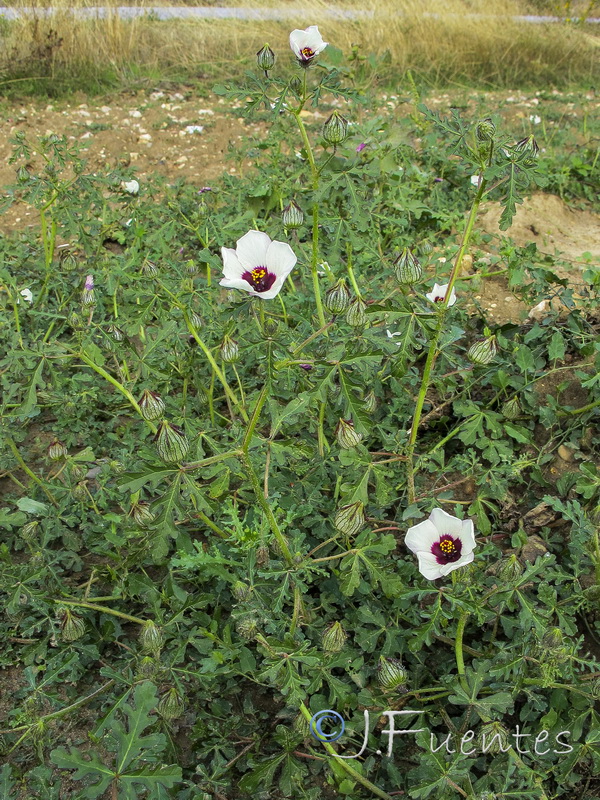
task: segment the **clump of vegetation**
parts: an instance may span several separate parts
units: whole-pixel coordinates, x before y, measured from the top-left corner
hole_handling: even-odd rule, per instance
[[[39,211],[40,231],[1,238],[2,388],[0,451],[2,462],[0,663],[12,681],[2,700],[2,784],[5,797],[117,798],[372,797],[567,797],[597,793],[600,581],[598,435],[600,352],[597,311],[599,276],[591,264],[583,274],[588,288],[580,297],[553,271],[554,259],[510,243],[480,261],[476,218],[483,199],[498,199],[505,230],[526,192],[555,178],[532,135],[518,140],[492,115],[467,123],[456,110],[448,118],[417,105],[408,127],[394,129],[377,113],[355,126],[351,111],[372,98],[344,85],[344,66],[313,26],[290,36],[297,69],[290,79],[278,72],[280,52],[264,45],[244,87],[222,82],[215,92],[273,120],[258,169],[245,179],[228,175],[212,187],[138,180],[127,169],[92,174],[64,136],[14,137],[15,181],[7,202],[27,202]],[[467,301],[492,273],[532,304],[554,297],[569,313],[550,311],[541,321],[500,325],[468,312]],[[307,127],[305,109],[329,103],[329,115],[319,131]],[[410,725],[416,733],[395,738],[393,731]],[[462,271],[467,256],[473,256],[474,272]],[[558,454],[568,468],[555,474]]]

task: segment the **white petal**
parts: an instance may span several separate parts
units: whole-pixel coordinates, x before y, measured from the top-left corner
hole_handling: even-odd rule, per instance
[[[317,54],[322,51],[327,44],[323,40],[317,26],[309,26],[305,31],[304,47],[308,47]]]
[[[454,570],[458,568],[466,565],[470,563],[474,560],[474,554],[472,551],[469,553],[461,556],[461,558],[454,562],[449,563],[444,565],[439,565],[440,574],[444,576],[448,574]]]
[[[449,300],[447,305],[449,307],[453,306],[456,302],[457,298],[454,288],[453,288],[451,292]]]
[[[432,545],[439,540],[440,535],[434,524],[430,520],[426,520],[418,524],[409,528],[405,538],[405,545],[414,553],[426,552],[430,553]]]
[[[302,48],[304,47],[305,37],[305,31],[298,29],[294,29],[290,34],[290,46],[293,51],[297,57],[300,57]]]
[[[438,531],[438,535],[449,534],[455,538],[461,537],[463,528],[462,525],[462,521],[456,517],[449,514],[440,508],[435,508],[430,515],[430,519]]]
[[[223,276],[230,279],[241,278],[242,273],[246,271],[240,262],[234,249],[222,247],[221,250],[223,262]]]
[[[270,237],[265,233],[255,230],[251,230],[237,241],[236,248],[236,253],[239,260],[244,269],[252,270],[256,267],[265,265],[267,249],[271,243]]]
[[[419,569],[422,575],[429,580],[435,580],[439,578],[444,574],[441,570],[441,566],[439,565],[435,556],[430,553],[418,552],[418,561]]]
[[[277,276],[287,277],[297,262],[297,257],[290,246],[286,243],[278,241],[273,241],[269,246],[266,253],[266,259],[264,264],[267,268],[269,272],[273,273]]]
[[[460,536],[463,546],[462,553],[464,554],[472,552],[476,544],[474,532],[473,520],[464,520],[462,523],[462,530]]]
[[[220,285],[229,288],[239,289],[247,292],[251,294],[260,296],[251,286],[248,282],[243,279],[239,278],[229,278],[223,277],[219,282]]]
[[[270,289],[264,292],[258,293],[258,296],[266,300],[275,298],[282,288],[287,276],[283,277],[278,277]]]

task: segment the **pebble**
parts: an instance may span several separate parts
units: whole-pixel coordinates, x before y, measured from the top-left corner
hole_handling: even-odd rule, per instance
[[[495,308],[497,307],[497,303],[491,303],[490,306],[490,308]]]
[[[559,445],[557,452],[560,458],[564,461],[568,462],[573,460],[573,451],[564,445]]]
[[[142,141],[148,144],[152,143],[152,137],[150,134],[144,133],[146,134],[142,134],[138,137],[139,141]]]
[[[139,110],[135,109],[129,111],[129,115],[134,118],[140,118],[142,117],[142,113]]]

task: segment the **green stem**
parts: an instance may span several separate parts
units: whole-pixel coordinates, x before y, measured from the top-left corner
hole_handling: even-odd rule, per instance
[[[351,246],[352,245],[348,244],[347,269],[348,274],[355,293],[358,298],[361,298],[361,293],[357,284],[355,276],[352,265],[352,253]]]
[[[187,471],[200,468],[230,458],[234,458],[240,455],[241,451],[239,450],[234,450],[218,454],[196,462],[187,463],[181,467],[182,470]]]
[[[54,602],[59,605],[63,605],[81,607],[115,616],[140,625],[146,625],[146,620],[111,609],[103,606],[81,601],[73,601],[59,600],[55,599]]]
[[[375,795],[383,800],[393,800],[393,798],[355,770],[346,760],[337,758],[336,763],[350,775],[357,782],[370,791]],[[305,719],[310,723],[312,719],[310,712],[303,702],[300,705],[300,710]],[[337,753],[333,747],[329,742],[324,741],[320,742],[331,756],[336,757]]]
[[[458,622],[455,641],[455,653],[459,679],[462,687],[467,694],[469,693],[470,689],[465,676],[465,669],[463,651],[463,639],[464,631],[469,614],[467,612],[463,612],[460,617]]]
[[[52,494],[45,486],[43,483],[27,465],[20,454],[13,440],[7,436],[5,440],[20,466],[27,475],[37,484],[52,503],[53,505],[58,506],[58,503]]]
[[[430,383],[431,375],[438,353],[438,344],[444,325],[452,290],[460,272],[461,265],[472,234],[478,209],[483,195],[486,182],[480,174],[480,185],[471,208],[461,243],[447,287],[445,297],[439,308],[437,326],[430,344],[415,408],[407,450],[407,483],[409,504],[415,503],[414,462],[414,455],[420,420],[425,400]]]
[[[251,440],[263,407],[269,394],[269,384],[265,383],[262,389],[248,425],[242,444],[242,451],[244,455],[247,455]]]

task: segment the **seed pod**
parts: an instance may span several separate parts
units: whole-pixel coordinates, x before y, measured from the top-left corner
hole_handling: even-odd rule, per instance
[[[20,166],[17,171],[17,179],[19,183],[25,183],[29,181],[30,177],[29,172],[25,166]]]
[[[155,519],[155,514],[150,509],[150,503],[142,501],[141,502],[133,503],[129,512],[136,524],[143,528],[151,524]]]
[[[51,461],[59,461],[67,455],[68,451],[65,445],[56,438],[48,447],[47,452],[48,456]]]
[[[225,336],[220,347],[220,352],[222,360],[226,363],[233,363],[239,359],[239,347],[236,341],[228,336]]]
[[[501,411],[506,418],[510,420],[514,420],[518,418],[521,413],[521,409],[518,397],[515,396],[503,404]]]
[[[600,678],[597,678],[592,684],[591,688],[591,692],[592,696],[596,698],[600,698]]]
[[[346,280],[342,278],[332,287],[326,293],[324,301],[324,305],[329,312],[335,315],[342,313],[349,307],[351,300],[351,295],[346,285]]]
[[[82,637],[85,632],[85,622],[82,618],[75,615],[68,609],[64,609],[62,613],[61,628],[61,637],[64,642],[72,642]]]
[[[381,687],[387,690],[391,690],[398,689],[406,685],[408,674],[399,659],[380,656],[377,671],[377,675],[378,681]]]
[[[118,342],[122,341],[124,339],[125,335],[123,331],[120,328],[113,324],[111,324],[107,330],[114,340]]]
[[[294,230],[298,229],[303,225],[304,215],[300,207],[292,200],[284,209],[282,213],[282,220],[285,228],[289,230]]]
[[[192,259],[188,259],[186,263],[186,270],[189,276],[193,276],[197,274],[199,270],[198,266]]]
[[[79,500],[83,500],[87,498],[86,481],[79,481],[72,489],[72,494],[75,499]]]
[[[366,520],[364,512],[364,505],[361,501],[342,506],[336,513],[333,520],[333,524],[336,529],[347,536],[354,536],[364,527]]]
[[[335,653],[340,652],[343,648],[347,639],[347,635],[341,624],[337,621],[335,621],[326,628],[322,634],[322,646],[325,653]]]
[[[405,285],[412,285],[421,280],[423,273],[420,263],[409,249],[405,247],[394,263],[396,277],[400,284]]]
[[[66,251],[62,254],[60,260],[60,265],[63,271],[67,272],[71,272],[78,268],[78,262],[77,258],[74,253]]]
[[[329,144],[336,146],[344,141],[348,136],[348,121],[336,110],[335,110],[326,121],[323,128],[323,139]]]
[[[235,624],[236,632],[244,639],[248,641],[253,640],[258,630],[257,618],[253,616],[247,616],[247,617],[237,620]]]
[[[232,593],[238,602],[243,602],[249,599],[251,595],[251,587],[247,584],[242,581],[236,581],[232,587]]]
[[[266,44],[256,53],[257,66],[265,72],[265,76],[267,76],[268,71],[272,69],[275,63],[275,54],[268,44]]]
[[[488,364],[493,360],[497,353],[497,347],[495,337],[492,336],[476,342],[468,349],[467,356],[473,363],[484,365]]]
[[[84,307],[87,307],[95,305],[94,282],[92,275],[88,275],[86,278],[82,294],[82,298],[81,302]]]
[[[140,269],[141,273],[146,277],[154,277],[159,274],[159,269],[155,263],[147,259],[145,259]]]
[[[541,643],[542,648],[545,649],[554,650],[562,646],[564,640],[562,631],[557,626],[552,628],[548,629],[542,638]]]
[[[189,315],[190,322],[195,329],[200,329],[203,324],[203,320],[197,312],[192,310]]]
[[[145,656],[138,664],[137,673],[137,677],[141,679],[153,680],[156,676],[160,667],[153,658],[149,656]]]
[[[268,565],[270,560],[268,547],[264,545],[260,545],[257,549],[256,554],[256,562],[258,566],[263,567]]]
[[[376,410],[377,406],[377,399],[375,393],[371,390],[363,399],[363,407],[366,412],[370,414]]]
[[[418,249],[420,254],[426,256],[433,252],[433,245],[427,240],[423,240],[419,245]]]
[[[348,420],[340,419],[336,427],[335,432],[336,438],[340,447],[344,449],[349,449],[357,446],[363,438],[363,435],[355,430],[352,420]]]
[[[355,297],[349,306],[346,312],[346,322],[353,327],[362,327],[367,324],[368,319],[366,312],[366,303],[359,297]]]
[[[502,561],[499,566],[497,574],[500,579],[509,583],[512,583],[518,579],[523,573],[523,568],[516,555],[512,554],[509,558]]]
[[[162,421],[153,440],[156,446],[160,458],[167,463],[179,463],[184,459],[190,447],[189,442],[182,429],[166,421]]]
[[[142,417],[146,420],[154,420],[162,417],[166,407],[164,402],[157,393],[146,389],[139,400],[138,403]]]
[[[475,133],[476,137],[479,142],[488,142],[492,140],[496,131],[496,127],[492,119],[488,117],[477,122],[475,129]]]
[[[81,481],[85,476],[87,471],[85,467],[81,464],[74,461],[70,460],[69,467],[71,478],[75,481]]]
[[[164,719],[168,721],[176,719],[182,715],[184,710],[184,702],[182,698],[174,687],[165,692],[162,696],[157,706],[157,711]]]
[[[32,520],[24,525],[20,530],[20,534],[23,540],[30,543],[34,541],[37,535],[37,529],[40,523],[36,520]]]
[[[526,166],[532,166],[536,163],[539,153],[539,147],[536,142],[533,135],[529,135],[529,136],[519,141],[514,147],[514,149],[519,155],[524,154],[523,163]]]
[[[271,317],[267,317],[264,323],[263,330],[263,334],[267,339],[271,339],[275,337],[279,330],[279,322],[275,319]]]
[[[502,752],[506,752],[510,745],[507,729],[499,722],[494,721],[485,724],[481,726],[475,739],[474,744],[478,750],[495,755]]]
[[[151,620],[147,620],[142,627],[139,636],[140,644],[142,652],[148,654],[152,654],[156,658],[159,654],[164,641],[164,637],[161,629]]]

